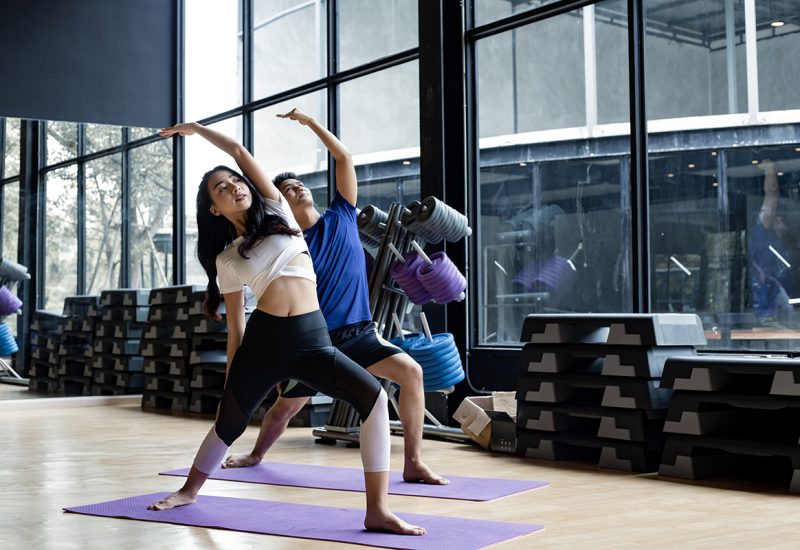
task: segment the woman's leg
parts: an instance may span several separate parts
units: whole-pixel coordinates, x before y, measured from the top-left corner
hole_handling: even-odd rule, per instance
[[[254,333],[261,334],[263,327],[257,322],[248,324],[243,341],[232,362],[215,423],[209,431],[196,454],[192,467],[182,488],[171,495],[152,504],[147,508],[155,510],[163,510],[196,502],[197,493],[214,470],[220,466],[229,447],[244,432],[251,417],[268,392],[280,379],[280,368],[265,368],[262,358],[263,349],[256,343],[260,340],[253,337]]]

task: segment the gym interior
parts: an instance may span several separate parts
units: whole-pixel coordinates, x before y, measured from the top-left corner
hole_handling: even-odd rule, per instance
[[[0,442],[3,452],[0,540],[2,548],[327,548],[331,547],[452,548],[797,548],[796,498],[800,490],[800,322],[800,269],[800,151],[800,0],[127,0],[13,1],[0,6]],[[363,419],[350,403],[320,393],[311,397],[257,466],[217,469],[192,505],[154,512],[146,504],[179,488],[220,407],[230,362],[224,300],[214,320],[204,310],[209,276],[198,258],[197,186],[209,169],[234,162],[217,146],[195,135],[161,136],[160,129],[191,120],[241,143],[269,177],[290,171],[308,190],[323,213],[337,196],[345,163],[357,176],[356,218],[372,324],[378,337],[418,363],[422,373],[421,458],[447,485],[402,481],[410,440],[401,384],[380,380],[388,399],[391,462],[387,504],[396,515],[427,530],[421,537],[366,530],[360,437]],[[274,389],[263,400],[229,453],[248,453],[258,442],[259,426],[280,396]],[[278,116],[302,111],[345,144],[347,164],[304,124]],[[243,306],[247,317],[261,306],[247,287]]]

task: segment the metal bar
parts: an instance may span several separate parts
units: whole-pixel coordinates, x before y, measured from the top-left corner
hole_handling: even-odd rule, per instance
[[[120,276],[119,281],[120,288],[129,288],[131,281],[131,229],[130,225],[135,221],[135,216],[132,215],[132,201],[130,181],[130,169],[129,154],[127,150],[123,150],[121,157],[121,246]],[[127,141],[130,130],[126,127],[123,131],[123,144]]]
[[[757,25],[755,0],[744,0],[745,22],[745,37],[747,84],[748,106],[748,112],[751,123],[756,123],[758,118],[759,106],[758,74],[757,53]]]
[[[646,24],[643,0],[628,0],[628,24],[630,112],[631,138],[631,248],[633,257],[632,298],[633,312],[646,313],[651,310],[649,258],[649,223],[648,216],[649,208],[647,115],[645,99],[645,46]]]
[[[509,31],[513,29],[528,25],[532,23],[575,11],[586,6],[597,3],[601,0],[567,0],[558,4],[546,4],[524,12],[468,30],[464,33],[466,41],[473,41]]]
[[[253,47],[253,17],[251,0],[239,0],[241,9],[242,39],[242,104],[246,105],[252,101],[253,75],[254,74],[252,49]],[[243,133],[243,144],[248,150],[253,151],[253,111],[244,111],[242,125]]]
[[[182,284],[186,282],[185,188],[185,138],[178,137],[173,140],[173,163],[172,170],[174,190],[172,198],[173,212],[173,233],[172,280],[173,284]],[[183,120],[185,115],[185,90],[184,67],[185,47],[184,43],[185,31],[185,0],[177,0],[176,5],[176,45],[179,55],[177,56],[175,69],[177,82],[176,112],[178,120]]]
[[[738,109],[737,71],[736,56],[736,35],[734,5],[734,0],[726,0],[725,16],[726,44],[726,56],[728,95],[728,113],[736,113]]]
[[[339,121],[339,89],[338,84],[332,81],[331,77],[337,73],[338,69],[339,44],[338,37],[338,19],[337,15],[338,5],[337,0],[329,0],[327,6],[327,14],[326,21],[328,54],[327,59],[327,71],[325,80],[327,81],[327,125],[330,132],[337,136],[340,134]],[[328,203],[333,199],[336,189],[335,175],[336,169],[335,160],[330,151],[326,151],[328,167],[327,180]]]
[[[594,5],[583,7],[584,57],[585,91],[586,115],[586,123],[591,136],[592,128],[598,124],[597,87],[596,33],[595,22],[595,12]]]

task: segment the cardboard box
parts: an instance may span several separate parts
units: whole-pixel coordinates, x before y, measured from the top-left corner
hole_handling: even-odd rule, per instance
[[[505,452],[512,452],[516,444],[516,413],[517,405],[515,392],[495,392],[491,395],[483,396],[466,397],[452,417],[460,423],[463,431],[484,448]]]

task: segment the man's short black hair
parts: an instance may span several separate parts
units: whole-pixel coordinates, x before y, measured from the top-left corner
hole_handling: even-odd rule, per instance
[[[280,190],[280,184],[284,181],[288,179],[293,179],[297,180],[297,175],[293,172],[282,172],[274,177],[273,184]]]

